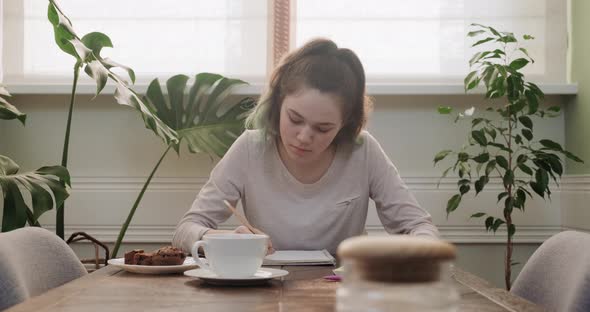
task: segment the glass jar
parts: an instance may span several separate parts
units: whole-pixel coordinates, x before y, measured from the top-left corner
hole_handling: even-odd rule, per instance
[[[451,260],[455,255],[455,250],[453,246],[445,242],[408,236],[376,237],[365,236],[353,238],[343,242],[337,251],[343,265],[342,282],[337,291],[336,310],[341,312],[348,311],[369,311],[373,312],[390,311],[417,312],[446,312],[457,311],[459,295],[452,285],[451,274]]]

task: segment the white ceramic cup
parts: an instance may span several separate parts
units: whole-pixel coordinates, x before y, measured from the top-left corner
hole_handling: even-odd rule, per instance
[[[267,251],[268,236],[260,234],[247,234],[226,233],[222,234],[207,234],[203,236],[202,240],[195,242],[191,249],[193,257],[200,267],[211,271],[221,277],[228,278],[243,278],[253,276],[261,266]],[[198,257],[198,252],[199,247],[203,248],[208,264]]]

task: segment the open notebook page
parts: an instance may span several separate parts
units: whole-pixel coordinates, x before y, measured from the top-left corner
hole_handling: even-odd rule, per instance
[[[265,257],[263,265],[335,265],[335,258],[325,249],[323,250],[284,250],[276,251],[272,254]]]

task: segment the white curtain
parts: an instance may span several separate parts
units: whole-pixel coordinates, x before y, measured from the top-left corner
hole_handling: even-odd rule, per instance
[[[58,5],[71,20],[76,31],[79,36],[95,31],[103,32],[111,38],[114,48],[104,49],[104,54],[116,61],[131,67],[135,70],[139,80],[150,80],[157,76],[164,77],[179,73],[192,75],[198,72],[213,72],[248,79],[264,76],[266,67],[267,0],[165,0],[57,0]],[[5,83],[20,83],[35,82],[48,83],[71,79],[74,62],[74,58],[58,49],[54,41],[53,28],[47,18],[48,0],[6,0],[4,4],[5,21],[3,37],[5,55],[3,62]]]
[[[537,39],[521,43],[536,61],[524,71],[529,77],[540,82],[566,82],[566,55],[567,47],[566,0],[560,0],[367,0],[297,0],[295,40],[297,47],[313,37],[327,37],[336,41],[340,46],[350,48],[360,56],[370,81],[401,82],[431,82],[460,81],[468,71],[468,60],[477,51],[469,46],[475,42],[472,38],[466,38],[471,23],[479,23],[493,27],[500,31],[509,31],[522,38],[523,33],[532,35]]]
[[[536,61],[524,71],[529,78],[538,82],[553,83],[566,83],[566,61],[567,41],[566,0],[339,0],[294,0],[293,36],[294,49],[313,37],[328,37],[358,53],[365,67],[369,82],[419,83],[424,82],[461,82],[468,70],[468,59],[477,51],[469,46],[474,42],[472,38],[466,38],[470,23],[479,23],[492,26],[501,31],[511,31],[521,38],[523,34],[533,35],[536,39],[522,43]],[[268,64],[269,20],[268,0],[58,0],[59,5],[72,22],[79,35],[94,31],[104,32],[113,40],[114,48],[104,50],[105,55],[136,70],[140,82],[179,73],[190,74],[208,71],[245,79],[252,83],[264,81]],[[71,82],[74,59],[58,49],[54,41],[52,27],[47,18],[47,0],[3,0],[3,17],[4,21],[2,58],[4,84]]]

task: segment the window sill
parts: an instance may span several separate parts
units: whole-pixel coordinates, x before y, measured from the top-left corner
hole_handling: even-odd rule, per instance
[[[409,83],[405,84],[401,83],[369,83],[367,86],[367,91],[369,95],[465,95],[463,84],[459,83]],[[71,90],[71,84],[51,84],[47,83],[33,84],[9,84],[5,85],[11,94],[70,94]],[[547,95],[575,95],[579,92],[577,83],[554,83],[546,84],[540,83],[539,86]],[[260,84],[252,84],[252,85],[236,88],[236,94],[249,95],[259,95],[264,89],[266,85]],[[79,83],[77,89],[77,94],[94,94],[96,87],[93,83]],[[148,83],[134,85],[134,90],[142,95],[147,91]],[[114,87],[108,84],[100,94],[113,94]],[[479,88],[469,94],[483,94],[483,88]]]

